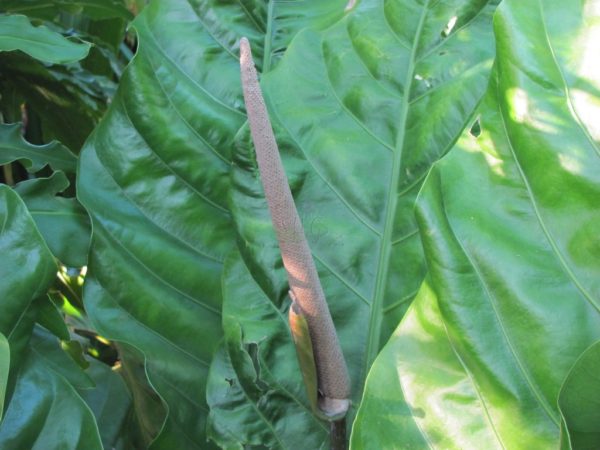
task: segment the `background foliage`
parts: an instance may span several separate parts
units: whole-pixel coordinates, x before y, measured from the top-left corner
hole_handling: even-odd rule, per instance
[[[495,0],[252,1],[167,0],[153,1],[4,0],[0,5],[0,161],[4,185],[0,189],[0,279],[0,447],[10,449],[248,448],[327,448],[329,428],[310,411],[287,324],[287,283],[266,206],[247,126],[239,79],[238,44],[241,36],[249,37],[289,180],[351,373],[354,403],[348,419],[352,448],[593,448],[600,445],[596,406],[600,299],[599,182],[600,133],[593,119],[598,115],[600,76],[596,64],[599,1],[580,2]]]

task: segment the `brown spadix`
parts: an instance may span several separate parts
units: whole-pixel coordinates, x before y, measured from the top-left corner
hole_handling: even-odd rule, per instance
[[[320,281],[288,183],[260,87],[248,40],[244,37],[240,43],[240,54],[241,76],[245,103],[252,137],[256,151],[257,160],[261,178],[288,279],[295,313],[300,313],[306,320],[313,352],[319,393],[318,406],[325,416],[335,418],[343,416],[349,407],[350,387],[348,371]]]

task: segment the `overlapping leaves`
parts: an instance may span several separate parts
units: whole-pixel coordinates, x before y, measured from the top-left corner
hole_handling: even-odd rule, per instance
[[[511,448],[582,447],[596,438],[588,368],[597,364],[595,347],[576,358],[600,336],[597,250],[598,130],[594,122],[599,84],[592,59],[598,1],[588,0],[575,6],[551,0],[528,2],[506,1],[496,18],[497,62],[478,125],[479,138],[466,133],[451,154],[435,166],[422,189],[415,220],[412,207],[432,164],[447,153],[471,119],[488,82],[493,52],[491,18],[498,1],[366,0],[359,2],[232,2],[170,0],[153,2],[134,23],[140,45],[105,118],[87,141],[79,164],[78,195],[90,213],[94,231],[84,300],[97,331],[119,342],[122,368],[133,405],[121,380],[106,365],[89,368],[97,388],[47,331],[67,340],[69,336],[55,308],[43,295],[56,269],[51,253],[69,265],[82,265],[89,231],[76,200],[59,196],[69,184],[63,173],[22,183],[13,190],[0,191],[21,222],[22,243],[7,220],[6,254],[18,247],[20,265],[34,271],[7,272],[5,285],[40,289],[0,298],[21,299],[0,321],[0,381],[9,364],[9,383],[0,385],[0,397],[8,406],[0,431],[0,442],[8,448],[64,447],[71,448],[207,448],[215,443],[223,447],[324,448],[328,440],[326,426],[310,413],[286,323],[287,288],[244,120],[236,45],[244,34],[251,40],[288,175],[351,370],[355,407],[371,364],[420,287],[420,294],[372,368],[351,439],[354,448]],[[45,127],[60,129],[75,152],[104,107],[105,79],[87,83],[89,71],[41,64],[13,52],[3,66],[2,91],[28,92],[27,102],[40,112],[46,101],[71,102],[65,110],[84,114],[45,115]],[[41,168],[60,147],[36,148],[21,140],[18,124],[0,131],[14,145],[3,160],[29,159],[31,171]],[[68,14],[82,7],[95,20],[129,17],[119,2],[54,2]],[[29,0],[5,3],[21,10],[40,2]],[[72,171],[73,155],[51,168]],[[57,15],[42,9],[39,18],[57,23]],[[17,413],[33,400],[29,416]]]
[[[0,263],[0,274],[3,282],[0,288],[0,305],[3,311],[0,321],[0,333],[7,338],[8,353],[4,347],[3,365],[6,369],[6,356],[10,357],[7,383],[4,370],[2,383],[7,385],[4,407],[5,411],[0,427],[0,447],[8,449],[49,447],[51,448],[100,449],[100,442],[93,415],[76,392],[74,387],[89,388],[94,385],[75,363],[59,346],[57,340],[41,329],[34,333],[34,326],[43,304],[49,302],[45,292],[55,275],[57,268],[53,257],[38,231],[22,200],[9,187],[1,186],[0,191],[0,244],[3,257]]]
[[[417,201],[417,214],[430,275],[411,309],[374,365],[353,431],[352,448],[424,447],[461,448],[550,448],[559,446],[559,391],[567,374],[581,353],[600,337],[599,241],[596,226],[600,218],[596,200],[600,192],[600,136],[596,125],[599,73],[590,67],[590,56],[598,29],[598,1],[583,2],[576,7],[552,0],[528,3],[506,0],[495,17],[497,51],[495,71],[481,113],[481,134],[477,139],[466,133],[456,148],[433,168]],[[573,415],[573,381],[561,398]],[[581,438],[575,425],[573,448],[583,448],[576,441]],[[576,415],[568,417],[576,424],[579,419]]]
[[[0,65],[0,110],[4,121],[20,121],[24,115],[28,124],[28,135],[37,143],[58,139],[76,153],[100,118],[115,87],[115,76],[120,74],[122,67],[127,61],[119,47],[125,32],[126,20],[131,17],[121,0],[115,0],[109,4],[104,1],[68,2],[44,2],[37,0],[5,1],[0,4]]]
[[[492,57],[491,18],[495,5],[487,2],[463,2],[427,3],[364,1],[344,18],[321,33],[305,30],[296,37],[277,68],[262,79],[290,182],[350,369],[356,405],[371,361],[406,308],[423,276],[424,267],[411,205],[431,162],[443,155],[461,132],[485,90]],[[246,131],[238,139],[232,174],[231,206],[240,240],[240,250],[248,268],[241,270],[239,261],[224,276],[225,291],[223,324],[230,363],[217,362],[212,373],[215,403],[210,403],[213,430],[218,430],[224,442],[234,441],[239,445],[257,443],[254,430],[265,429],[263,436],[274,448],[294,448],[296,435],[312,435],[317,446],[328,445],[323,426],[310,415],[286,322],[288,303],[286,281]],[[245,392],[249,406],[234,419],[228,413]],[[296,434],[288,435],[286,411],[294,411]],[[249,270],[255,281],[236,288],[244,270]],[[439,128],[434,117],[444,116],[444,128]],[[233,378],[232,386],[221,382]],[[449,22],[457,27],[447,31]],[[231,405],[225,404],[229,392]]]
[[[206,448],[205,425],[208,410],[205,399],[205,387],[211,359],[221,336],[221,274],[224,257],[236,246],[227,200],[231,149],[235,137],[246,120],[242,107],[237,48],[240,35],[248,35],[263,55],[263,66],[271,67],[299,27],[331,21],[336,2],[327,5],[317,4],[303,9],[287,2],[273,2],[268,8],[260,1],[252,9],[239,3],[217,2],[191,3],[179,0],[152,3],[133,23],[140,43],[136,57],[123,75],[118,92],[106,117],[87,142],[81,156],[78,195],[90,213],[94,231],[85,296],[86,309],[97,327],[107,337],[130,344],[144,353],[149,381],[166,405],[168,413],[163,429],[152,445],[156,448]]]

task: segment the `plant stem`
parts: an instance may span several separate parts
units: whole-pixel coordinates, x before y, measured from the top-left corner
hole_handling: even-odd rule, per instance
[[[4,179],[6,184],[10,186],[14,186],[14,178],[13,176],[11,163],[9,163],[2,166]]]
[[[330,421],[330,432],[331,450],[347,450],[346,435],[346,421],[345,417],[336,421]]]

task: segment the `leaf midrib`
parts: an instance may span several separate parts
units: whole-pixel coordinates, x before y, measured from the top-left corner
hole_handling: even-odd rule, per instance
[[[272,42],[273,31],[274,13],[274,7],[275,5],[273,0],[269,0],[267,10],[267,27],[265,33],[263,49],[263,56],[262,73],[266,73],[270,71],[271,62]]]
[[[377,275],[373,301],[371,306],[365,363],[365,373],[367,373],[379,351],[382,319],[382,307],[391,254],[391,244],[398,196],[396,194],[399,179],[401,162],[404,146],[405,129],[408,116],[409,100],[415,69],[415,64],[419,41],[422,33],[429,6],[430,0],[426,0],[423,6],[412,47],[404,87],[404,94],[402,100],[400,116],[400,124],[396,140],[395,154],[393,159],[392,176],[389,188],[386,209],[386,215],[377,268]],[[402,43],[396,33],[391,30],[394,36]],[[384,9],[384,18],[387,20]]]

